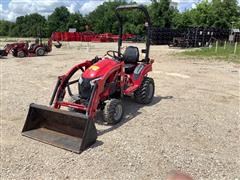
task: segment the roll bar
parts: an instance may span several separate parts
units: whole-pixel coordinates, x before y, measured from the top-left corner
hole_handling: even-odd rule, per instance
[[[143,12],[145,16],[147,24],[147,34],[146,45],[145,62],[149,62],[149,53],[151,41],[151,29],[152,25],[150,17],[148,12],[145,6],[141,5],[122,5],[120,6],[119,6],[115,9],[116,15],[118,19],[120,25],[119,26],[119,31],[118,48],[118,53],[121,53],[122,40],[123,32],[123,23],[122,18],[120,14],[120,11],[126,10],[130,10],[137,9]]]

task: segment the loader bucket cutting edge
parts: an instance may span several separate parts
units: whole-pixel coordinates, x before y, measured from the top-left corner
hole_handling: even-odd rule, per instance
[[[92,119],[87,119],[86,117],[79,113],[72,112],[56,109],[49,107],[35,104],[31,104],[29,110],[25,124],[22,131],[22,135],[42,142],[74,152],[79,153],[85,150],[95,142],[97,138],[97,133],[96,128],[94,123]]]

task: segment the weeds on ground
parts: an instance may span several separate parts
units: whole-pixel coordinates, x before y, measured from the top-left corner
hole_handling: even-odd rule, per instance
[[[218,47],[217,50],[215,45],[211,47],[203,47],[205,48],[187,50],[181,53],[182,55],[187,56],[201,57],[203,58],[219,60],[224,60],[226,61],[240,63],[240,45],[237,46],[236,53],[234,54],[235,45],[229,45]]]

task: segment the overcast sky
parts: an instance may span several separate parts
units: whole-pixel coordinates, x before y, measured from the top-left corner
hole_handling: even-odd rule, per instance
[[[66,6],[69,10],[71,12],[78,12],[78,11],[83,14],[86,14],[92,11],[98,6],[104,2],[104,0],[0,0],[0,19],[10,20],[11,21],[15,21],[16,17],[27,14],[36,12],[46,16],[52,13],[55,8],[61,6]],[[179,4],[178,8],[180,11],[184,11],[186,9],[194,7],[196,3],[200,1],[201,0],[173,0],[174,2],[178,2]],[[150,3],[150,0],[134,0],[135,2],[143,4],[147,4]],[[240,5],[240,0],[238,0],[238,1]]]

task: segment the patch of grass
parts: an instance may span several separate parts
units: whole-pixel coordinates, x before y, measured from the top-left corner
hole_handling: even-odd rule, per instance
[[[181,53],[182,55],[186,56],[190,56],[201,57],[209,59],[223,60],[228,61],[240,63],[240,45],[238,46],[237,47],[236,54],[234,54],[234,45],[227,45],[225,48],[221,46],[222,47],[218,47],[217,52],[215,46],[211,47],[212,48],[207,47],[205,48],[195,49],[187,50]]]

